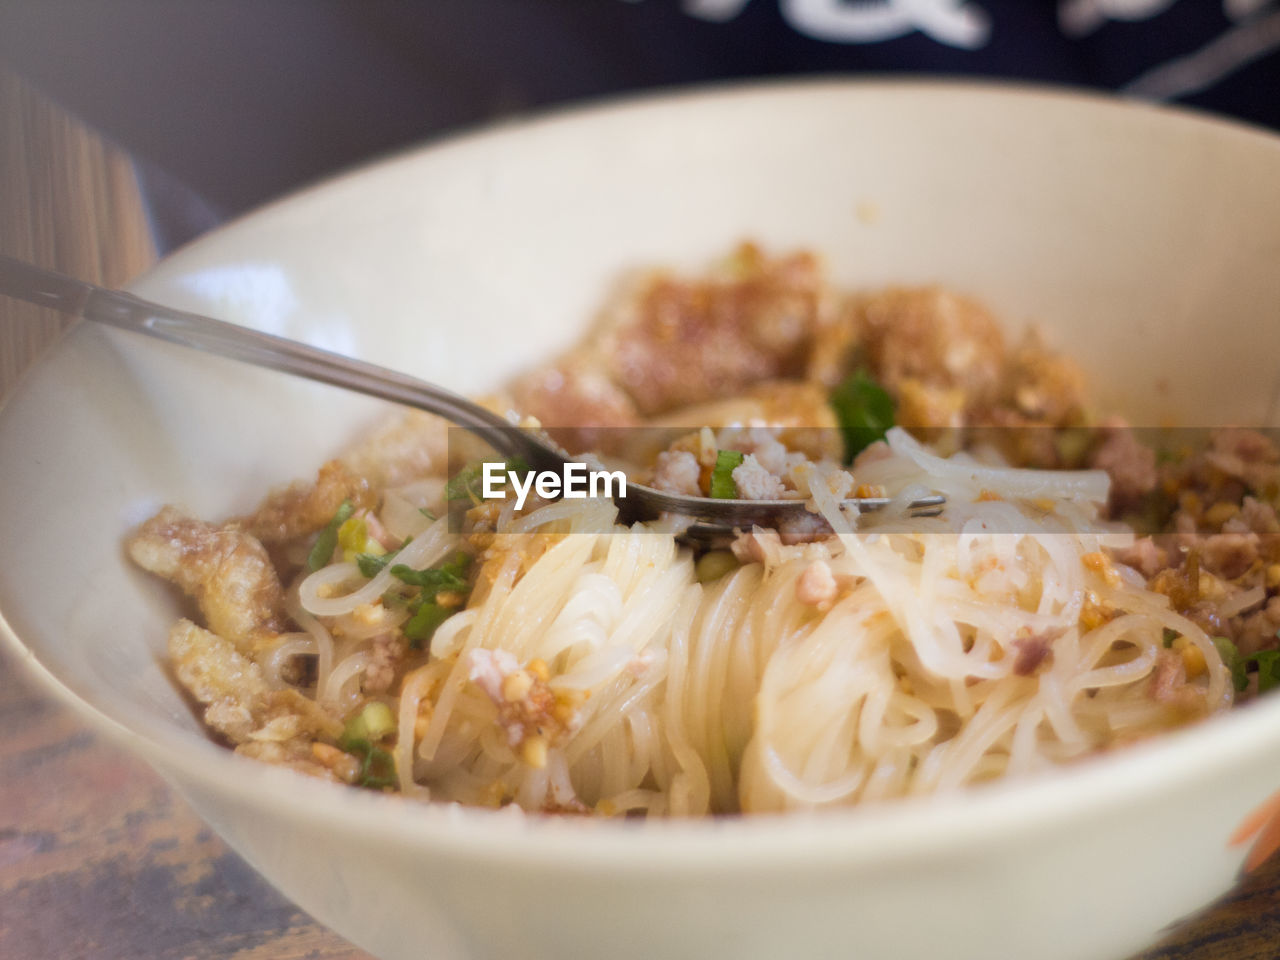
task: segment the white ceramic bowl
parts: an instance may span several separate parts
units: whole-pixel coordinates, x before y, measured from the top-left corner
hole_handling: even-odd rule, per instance
[[[237,757],[207,740],[160,662],[166,629],[179,608],[169,591],[124,563],[121,535],[166,500],[211,517],[249,508],[268,486],[308,474],[385,408],[338,392],[102,329],[80,326],[29,376],[0,416],[0,526],[11,559],[0,570],[5,641],[48,686],[160,769],[239,852],[306,910],[379,957],[866,957],[1037,960],[1122,957],[1230,887],[1244,855],[1227,838],[1244,815],[1280,785],[1280,698],[1028,784],[1009,783],[946,798],[823,816],[642,824],[547,820],[410,803],[319,783]],[[486,387],[575,340],[620,269],[657,262],[697,267],[741,238],[824,251],[839,283],[940,282],[981,296],[1014,325],[1037,320],[1091,372],[1102,407],[1117,402],[1138,421],[1263,422],[1280,367],[1280,139],[1216,120],[1059,92],[945,85],[813,82],[714,90],[564,113],[415,150],[280,202],[175,254],[136,286],[147,296],[343,350],[466,390]]]

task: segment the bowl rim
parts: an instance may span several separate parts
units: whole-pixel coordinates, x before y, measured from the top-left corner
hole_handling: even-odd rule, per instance
[[[38,659],[0,610],[0,642],[45,692],[73,708],[91,727],[148,760],[190,799],[189,785],[252,806],[271,805],[345,833],[402,845],[413,844],[435,854],[521,864],[540,871],[590,871],[606,863],[613,872],[714,873],[765,863],[780,870],[881,862],[908,857],[934,856],[996,842],[1012,842],[1029,831],[1065,824],[1229,770],[1280,742],[1280,697],[1258,701],[1158,738],[1025,779],[1001,781],[948,794],[817,812],[636,822],[543,816],[413,801],[321,781],[237,755],[210,739],[176,727],[136,731],[75,692]],[[1053,85],[939,78],[833,77],[825,76],[735,81],[652,90],[552,107],[521,118],[441,135],[309,184],[223,225],[171,253],[129,287],[140,293],[194,250],[270,220],[277,213],[369,176],[392,176],[421,155],[518,138],[533,130],[592,124],[600,118],[635,111],[707,109],[738,100],[825,96],[948,97],[1027,101],[1093,110],[1198,128],[1217,136],[1245,138],[1280,154],[1280,135],[1247,123],[1180,106],[1139,102],[1103,93]],[[27,379],[24,375],[0,404],[0,418]],[[66,334],[45,353],[45,359],[66,344]]]

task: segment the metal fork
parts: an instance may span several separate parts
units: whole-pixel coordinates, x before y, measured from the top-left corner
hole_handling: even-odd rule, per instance
[[[0,293],[79,317],[241,361],[318,381],[434,413],[481,438],[505,458],[521,458],[534,470],[552,470],[562,474],[566,463],[577,462],[545,434],[525,429],[453,392],[393,370],[238,325],[161,305],[125,292],[108,289],[0,255]],[[698,521],[685,533],[688,539],[704,542],[755,525],[774,528],[799,521],[807,514],[804,500],[749,500],[704,498],[669,493],[628,480],[625,495],[618,504],[626,521],[652,519],[665,512],[686,515]],[[937,515],[946,501],[940,495],[911,500],[906,509],[911,516]],[[892,502],[887,498],[857,498],[844,501],[864,512],[882,509]]]

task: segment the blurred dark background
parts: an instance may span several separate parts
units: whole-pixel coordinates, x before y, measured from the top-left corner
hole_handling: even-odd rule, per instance
[[[814,0],[50,0],[0,0],[0,61],[26,82],[125,150],[135,161],[158,248],[162,253],[218,222],[330,172],[444,132],[583,98],[719,79],[797,74],[913,73],[1014,78],[1104,89],[1197,106],[1273,127],[1280,126],[1280,3],[1275,0]]]

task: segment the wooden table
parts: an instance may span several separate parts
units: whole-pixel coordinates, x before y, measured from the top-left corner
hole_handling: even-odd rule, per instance
[[[100,739],[66,708],[37,692],[5,661],[0,661],[0,884],[0,958],[119,960],[198,958],[352,960],[368,957],[291,905],[230,851],[148,767]],[[129,162],[12,76],[0,71],[0,251],[107,284],[120,286],[155,260]],[[1280,955],[1280,861],[1278,857],[1213,910],[1175,931],[1141,960],[1276,960]],[[61,317],[0,299],[0,394],[62,327]]]

